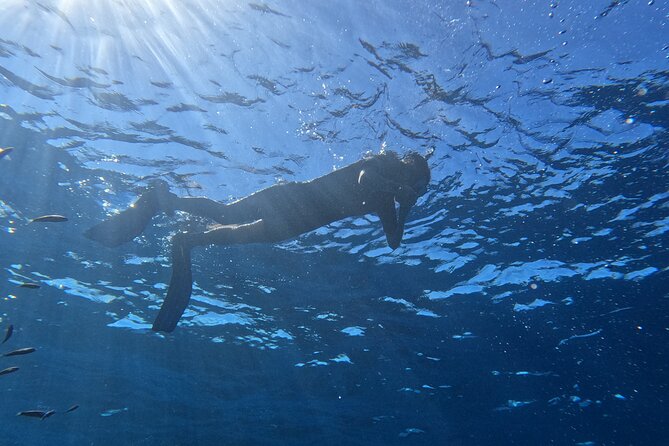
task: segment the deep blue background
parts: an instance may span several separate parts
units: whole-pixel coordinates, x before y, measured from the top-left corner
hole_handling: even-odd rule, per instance
[[[531,2],[332,2],[126,1],[104,2],[7,0],[0,18],[0,147],[14,149],[0,160],[0,329],[14,325],[14,334],[0,352],[30,346],[38,349],[28,356],[0,358],[0,369],[17,365],[20,371],[0,377],[0,436],[2,444],[142,445],[241,444],[547,444],[566,445],[661,444],[669,433],[667,410],[669,185],[667,143],[669,84],[666,5],[653,1]],[[142,237],[112,250],[82,238],[83,230],[132,202],[149,180],[164,178],[175,193],[228,201],[281,181],[303,181],[326,173],[380,149],[431,151],[432,184],[411,215],[403,247],[391,253],[376,220],[370,217],[339,222],[284,244],[205,248],[194,252],[195,293],[178,330],[164,337],[148,330],[163,298],[169,274],[169,237],[178,230],[202,230],[209,222],[160,215]],[[30,218],[51,212],[68,216],[66,223],[30,224]],[[46,420],[15,416],[26,409],[57,410]],[[40,289],[19,288],[22,281],[39,282]]]

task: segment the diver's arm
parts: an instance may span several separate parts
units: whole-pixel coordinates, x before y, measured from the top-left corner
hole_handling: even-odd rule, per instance
[[[388,200],[386,203],[385,201],[377,213],[381,221],[388,245],[393,250],[399,247],[403,236],[406,219],[411,206],[407,206],[400,204],[399,212],[396,212],[394,200]]]

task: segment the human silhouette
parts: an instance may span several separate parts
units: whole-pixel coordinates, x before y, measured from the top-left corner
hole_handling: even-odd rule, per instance
[[[204,232],[177,233],[172,239],[172,273],[167,295],[153,326],[154,331],[172,332],[187,307],[192,290],[191,251],[197,246],[260,243],[276,243],[290,239],[341,219],[375,213],[380,219],[389,247],[395,249],[400,245],[407,216],[417,199],[426,192],[430,179],[430,171],[426,158],[412,151],[400,157],[394,152],[386,151],[363,159],[307,182],[292,182],[274,185],[231,203],[226,204],[205,198],[191,197],[181,198],[170,192],[166,183],[161,181],[153,183],[129,208],[89,229],[84,234],[89,238],[110,247],[117,246],[138,236],[154,216],[161,212],[171,213],[177,210],[212,219],[220,224]]]

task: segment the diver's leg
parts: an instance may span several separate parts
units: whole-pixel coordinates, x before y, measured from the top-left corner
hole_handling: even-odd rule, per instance
[[[240,225],[219,226],[212,230],[200,233],[183,233],[175,235],[172,240],[172,274],[167,294],[159,313],[152,327],[154,331],[161,331],[170,332],[174,330],[183,313],[187,307],[192,291],[191,250],[197,246],[277,242],[288,237],[288,234],[269,230],[263,220],[258,220],[252,223]]]
[[[167,205],[170,209],[186,212],[190,214],[209,218],[216,221],[220,221],[226,207],[226,205],[217,201],[202,197],[175,197],[171,198],[171,199]]]
[[[296,183],[289,183],[274,186],[261,190],[231,203],[226,204],[202,197],[177,197],[173,194],[165,195],[165,200],[161,204],[161,209],[165,211],[172,210],[180,210],[191,214],[209,218],[223,225],[239,225],[249,223],[261,219],[267,211],[278,206],[288,198],[294,201]]]
[[[183,211],[193,215],[197,215],[211,219],[223,225],[239,225],[249,223],[257,220],[261,218],[261,209],[273,204],[272,200],[268,198],[266,190],[248,196],[228,204],[201,197],[179,197],[173,196],[165,203],[164,207],[169,209]]]
[[[172,211],[164,205],[172,200],[167,183],[163,181],[155,181],[149,187],[129,208],[109,218],[87,230],[83,235],[108,247],[114,247],[131,240],[141,234],[151,219],[162,210],[169,212]]]
[[[287,183],[269,187],[230,203],[225,204],[208,199],[199,197],[171,198],[167,206],[173,209],[187,212],[191,214],[207,217],[223,225],[240,225],[252,222],[264,218],[272,209],[285,207],[286,202],[292,203],[298,200],[296,193],[300,186],[295,183]]]
[[[258,193],[229,204],[224,204],[204,197],[178,197],[169,191],[168,185],[163,181],[156,181],[127,209],[109,218],[86,231],[84,235],[89,238],[109,247],[114,247],[131,240],[141,234],[153,216],[162,211],[170,215],[176,210],[211,219],[222,224],[237,224],[251,222],[260,218],[260,209],[268,203],[267,193]]]

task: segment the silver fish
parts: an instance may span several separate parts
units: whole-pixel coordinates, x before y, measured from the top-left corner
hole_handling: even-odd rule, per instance
[[[21,411],[17,413],[17,416],[21,416],[36,417],[40,418],[44,416],[45,412],[46,411],[36,410],[28,410],[26,411]]]
[[[42,287],[39,284],[31,282],[24,282],[19,285],[20,287],[34,289]]]
[[[13,325],[10,324],[7,328],[4,340],[2,342],[3,344],[8,340],[11,338],[13,331]]]
[[[56,413],[55,412],[54,410],[42,411],[44,410],[28,410],[26,411],[21,411],[17,413],[17,416],[25,416],[30,417],[39,418],[42,420],[51,416]]]
[[[67,413],[68,413],[73,411],[77,409],[79,406],[75,404],[76,405],[73,405],[64,412]]]
[[[9,367],[0,371],[0,376],[12,373],[20,369],[17,367]]]
[[[63,222],[68,221],[68,218],[64,216],[56,214],[51,214],[49,215],[45,215],[34,218],[31,221],[31,223],[38,222]]]
[[[35,351],[37,349],[30,347],[26,348],[23,348],[12,351],[4,354],[5,357],[12,356],[23,355],[31,353]]]
[[[8,155],[13,151],[13,148],[9,147],[10,148],[0,148],[0,159],[3,158]]]

